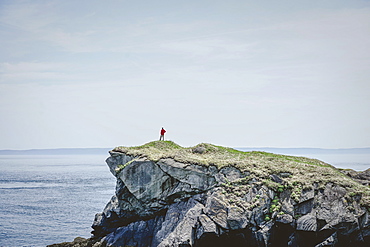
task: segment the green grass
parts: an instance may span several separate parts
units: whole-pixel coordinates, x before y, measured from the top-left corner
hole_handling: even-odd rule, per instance
[[[233,166],[244,172],[248,171],[251,175],[244,180],[255,179],[276,191],[281,192],[282,188],[280,185],[270,180],[270,174],[289,174],[289,176],[281,177],[286,184],[284,189],[291,189],[294,193],[295,200],[299,200],[300,192],[304,189],[312,188],[314,184],[320,188],[324,188],[327,183],[333,183],[347,188],[347,196],[349,199],[355,195],[362,195],[361,204],[369,208],[370,206],[370,188],[362,185],[356,182],[331,165],[316,159],[312,159],[303,157],[289,156],[257,151],[249,152],[245,152],[226,147],[218,146],[205,143],[201,143],[194,147],[182,147],[171,141],[154,141],[141,146],[131,147],[117,147],[112,151],[121,152],[136,157],[145,157],[153,161],[157,161],[163,158],[172,158],[179,162],[195,164],[205,166],[214,165],[219,169],[223,167]],[[202,154],[193,152],[193,149],[199,146],[204,147],[206,151]],[[237,183],[232,186],[239,186]]]

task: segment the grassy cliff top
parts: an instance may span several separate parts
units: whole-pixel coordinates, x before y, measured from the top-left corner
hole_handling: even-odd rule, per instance
[[[281,185],[274,182],[270,179],[270,175],[274,174],[280,176],[288,186],[300,189],[308,189],[315,185],[323,188],[327,183],[337,184],[346,188],[349,196],[354,197],[360,196],[362,205],[370,206],[370,188],[362,185],[356,182],[332,166],[319,160],[302,157],[290,156],[257,151],[249,152],[240,151],[230,148],[203,143],[199,144],[194,147],[182,147],[171,141],[154,141],[141,146],[131,147],[116,147],[112,151],[124,153],[131,156],[140,157],[145,157],[153,161],[157,161],[163,158],[172,158],[179,162],[188,163],[206,166],[213,165],[219,168],[229,166],[233,166],[244,172],[249,172],[251,177],[261,181],[271,188],[278,189]]]

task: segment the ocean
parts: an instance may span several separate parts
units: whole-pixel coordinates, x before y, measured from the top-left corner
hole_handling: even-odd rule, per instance
[[[5,247],[32,246],[45,246],[49,244],[71,241],[78,236],[87,238],[91,236],[91,227],[96,213],[101,212],[114,193],[116,179],[110,172],[105,162],[107,155],[0,155],[0,246]]]
[[[0,155],[0,247],[15,247],[26,246],[39,247],[62,242],[69,242],[78,236],[90,238],[91,227],[95,214],[101,212],[115,191],[115,177],[111,174],[105,162],[108,155]],[[300,154],[296,153],[292,155],[316,158],[340,168],[349,168],[360,171],[370,168],[370,154]]]

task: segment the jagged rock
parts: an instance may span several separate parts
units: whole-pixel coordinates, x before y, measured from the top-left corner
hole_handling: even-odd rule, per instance
[[[360,183],[366,186],[370,186],[370,168],[366,170],[358,172],[350,169],[347,169],[341,170],[341,172],[347,175],[355,180]]]
[[[236,206],[230,206],[229,208],[228,206],[227,219],[227,223],[228,229],[233,230],[243,229],[247,226],[249,222],[248,218],[248,214],[241,208]]]
[[[299,203],[305,202],[310,200],[314,198],[314,189],[312,188],[313,189],[304,190],[302,191],[299,201]]]
[[[270,174],[270,179],[275,182],[281,184],[285,183],[283,182],[285,181],[278,176],[274,174],[272,174],[271,176]]]
[[[219,173],[223,175],[225,177],[225,181],[229,182],[233,182],[243,177],[244,177],[241,172],[241,171],[234,167],[225,167],[227,168],[222,168]]]
[[[209,196],[206,203],[205,214],[209,217],[219,226],[225,229],[227,229],[228,228],[227,223],[227,207],[226,203],[221,200],[216,197],[218,196]]]
[[[290,215],[294,215],[295,214],[294,207],[295,203],[293,199],[291,197],[291,192],[289,191],[284,191],[280,194],[281,210],[281,211],[285,213]]]
[[[76,237],[73,242],[67,242],[56,244],[49,245],[46,247],[93,247],[94,241],[90,239],[86,239],[81,237]],[[100,246],[96,246],[94,247],[98,247]]]
[[[315,178],[310,186],[304,178],[299,180],[299,176],[316,169],[312,160],[303,160],[302,170],[294,170],[300,163],[294,163],[289,159],[268,155],[264,156],[260,153],[242,154],[232,150],[229,156],[227,149],[207,144],[200,145],[195,148],[182,149],[169,142],[154,142],[134,150],[127,148],[117,148],[110,152],[111,156],[106,160],[110,170],[117,179],[116,192],[103,211],[96,215],[93,225],[93,236],[90,243],[97,247],[116,247],[121,246],[152,247],[189,246],[187,247],[224,246],[272,247],[285,246],[297,247],[350,246],[362,247],[370,246],[370,223],[369,208],[356,192],[352,198],[347,191],[350,186],[368,191],[349,178],[341,177],[329,180],[327,176],[335,176],[338,172],[331,172],[335,168],[320,162],[317,167],[326,167],[323,171],[324,180],[320,181],[315,174],[309,175]],[[249,161],[242,166],[239,159],[240,155]],[[219,160],[222,165],[217,164],[216,154]],[[346,180],[342,185],[336,181]],[[175,151],[171,151],[170,146],[175,146]],[[284,164],[290,169],[281,169]],[[144,148],[148,148],[148,153],[143,152]],[[266,172],[270,163],[271,171]],[[227,156],[232,158],[228,164]],[[178,154],[176,149],[183,153]]]
[[[215,223],[211,218],[204,214],[201,214],[198,218],[200,224],[197,231],[197,239],[199,239],[201,238],[203,234],[207,233],[210,234],[218,234],[218,229]]]
[[[291,215],[287,214],[282,214],[284,215],[278,215],[276,218],[276,222],[282,223],[285,224],[291,224],[294,220],[294,219]]]
[[[125,185],[132,195],[137,199],[142,202],[146,204],[151,204],[150,207],[153,207],[152,204],[155,204],[164,199],[168,197],[168,189],[170,188],[171,178],[164,172],[160,169],[158,165],[151,161],[135,161],[128,165],[119,173],[118,178],[125,183]]]
[[[313,231],[313,232],[317,231],[317,220],[315,216],[307,214],[301,217],[297,220],[297,225],[296,229],[302,231]]]
[[[173,212],[176,213],[180,210],[186,212],[180,217],[176,218],[171,215],[171,210],[169,213],[169,217],[168,221],[170,221],[174,227],[171,231],[164,231],[163,234],[166,237],[155,235],[156,240],[155,242],[155,246],[162,247],[168,246],[193,245],[195,240],[193,236],[193,232],[198,222],[198,218],[201,214],[205,206],[195,200],[189,199],[187,206],[183,210],[182,206]],[[167,225],[165,219],[163,226]]]

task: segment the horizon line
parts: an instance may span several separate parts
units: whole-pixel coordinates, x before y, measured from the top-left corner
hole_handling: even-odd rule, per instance
[[[246,147],[241,146],[237,147],[232,147],[230,148],[239,149],[308,149],[329,150],[343,150],[364,149],[370,149],[370,147],[362,147],[350,148],[352,147],[344,148],[334,148],[306,147],[271,147],[267,146],[261,147]],[[111,150],[115,148],[108,147],[96,147],[92,148],[86,147],[72,147],[70,148],[40,148],[20,149],[0,149],[0,151],[46,151],[51,150],[49,151],[56,150],[86,150],[101,149],[101,150],[105,149],[109,149]]]

